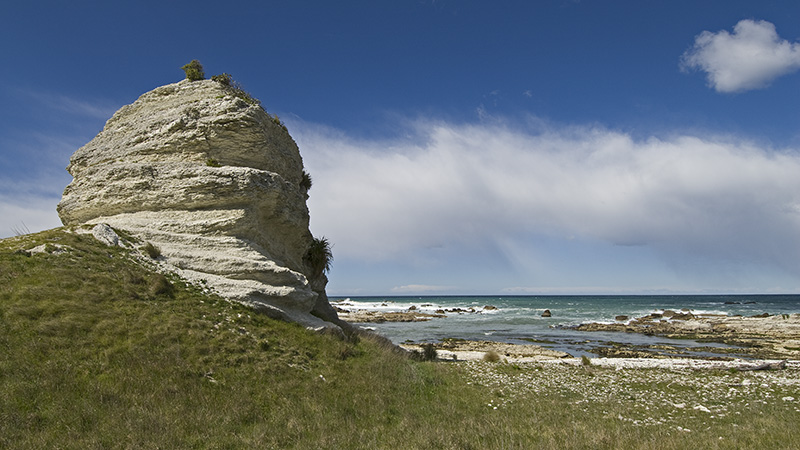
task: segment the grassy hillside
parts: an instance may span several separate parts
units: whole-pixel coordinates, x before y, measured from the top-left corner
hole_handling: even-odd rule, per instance
[[[312,333],[296,325],[276,321],[150,270],[132,251],[104,246],[92,237],[58,230],[0,241],[0,448],[525,448],[548,447],[597,448],[733,448],[767,442],[783,448],[798,443],[794,429],[800,415],[791,408],[773,408],[770,403],[748,405],[741,425],[732,426],[730,421],[699,423],[706,418],[686,419],[685,426],[706,432],[690,434],[670,427],[642,427],[618,419],[635,399],[612,398],[581,402],[574,392],[528,393],[520,387],[514,397],[503,391],[508,376],[536,385],[538,369],[485,363],[478,376],[465,365],[413,361],[377,339],[366,336],[346,341],[334,336]],[[576,367],[571,376],[594,379],[598,373]],[[21,251],[43,245],[44,253]]]

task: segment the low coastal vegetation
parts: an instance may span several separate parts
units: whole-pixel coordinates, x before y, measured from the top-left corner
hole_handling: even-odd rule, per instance
[[[106,247],[90,235],[61,229],[0,240],[0,448],[410,448],[473,449],[496,448],[799,448],[800,394],[797,369],[751,372],[719,371],[617,370],[588,365],[513,364],[481,361],[452,363],[416,360],[369,333],[349,339],[311,332],[297,325],[274,320],[154,270],[155,263],[143,250]]]

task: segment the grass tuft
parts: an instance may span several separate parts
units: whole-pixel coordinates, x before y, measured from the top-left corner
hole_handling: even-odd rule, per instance
[[[164,275],[160,274],[154,274],[151,278],[150,282],[148,286],[148,293],[150,298],[154,297],[163,296],[172,297],[174,294],[174,288],[172,284]]]
[[[143,248],[143,250],[150,258],[154,259],[158,259],[161,255],[161,251],[158,247],[153,244],[148,242]]]
[[[499,362],[501,358],[499,354],[496,351],[490,350],[483,354],[483,361],[490,362]]]

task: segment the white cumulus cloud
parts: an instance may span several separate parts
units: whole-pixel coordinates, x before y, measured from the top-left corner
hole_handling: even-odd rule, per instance
[[[778,77],[800,69],[800,43],[792,43],[779,37],[773,24],[766,21],[742,20],[735,25],[733,33],[723,30],[714,33],[705,30],[695,38],[695,44],[682,56],[682,68],[687,69],[696,69],[706,72],[709,85],[719,92],[737,92],[762,88]]]
[[[313,232],[326,235],[336,244],[337,257],[371,261],[412,261],[426,253],[458,258],[458,249],[474,249],[473,254],[486,254],[488,250],[523,259],[537,237],[546,236],[649,248],[665,260],[722,261],[776,267],[800,277],[796,263],[800,250],[800,153],[795,149],[776,149],[732,138],[683,135],[637,140],[625,133],[603,128],[512,126],[501,124],[457,124],[420,120],[409,125],[406,140],[361,140],[308,124],[291,125],[314,180],[310,201]]]

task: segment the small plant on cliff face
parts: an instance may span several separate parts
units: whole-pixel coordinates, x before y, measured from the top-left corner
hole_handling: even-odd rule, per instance
[[[305,261],[311,269],[311,277],[317,277],[330,270],[330,269],[333,258],[330,242],[324,237],[320,238],[313,238],[311,245],[307,251],[304,259]]]
[[[302,178],[300,184],[301,189],[305,190],[306,192],[310,190],[312,186],[312,179],[309,173],[304,170],[303,170],[302,174]]]
[[[281,127],[283,130],[288,132],[288,130],[286,126],[280,119],[278,115],[272,114],[274,115],[270,115],[272,122]]]
[[[213,158],[208,158],[206,161],[206,165],[210,167],[221,167],[221,165],[218,160],[217,160]]]
[[[193,81],[204,80],[205,76],[203,68],[201,64],[198,60],[192,60],[191,62],[183,66],[182,67],[186,75],[186,77],[189,81]]]

